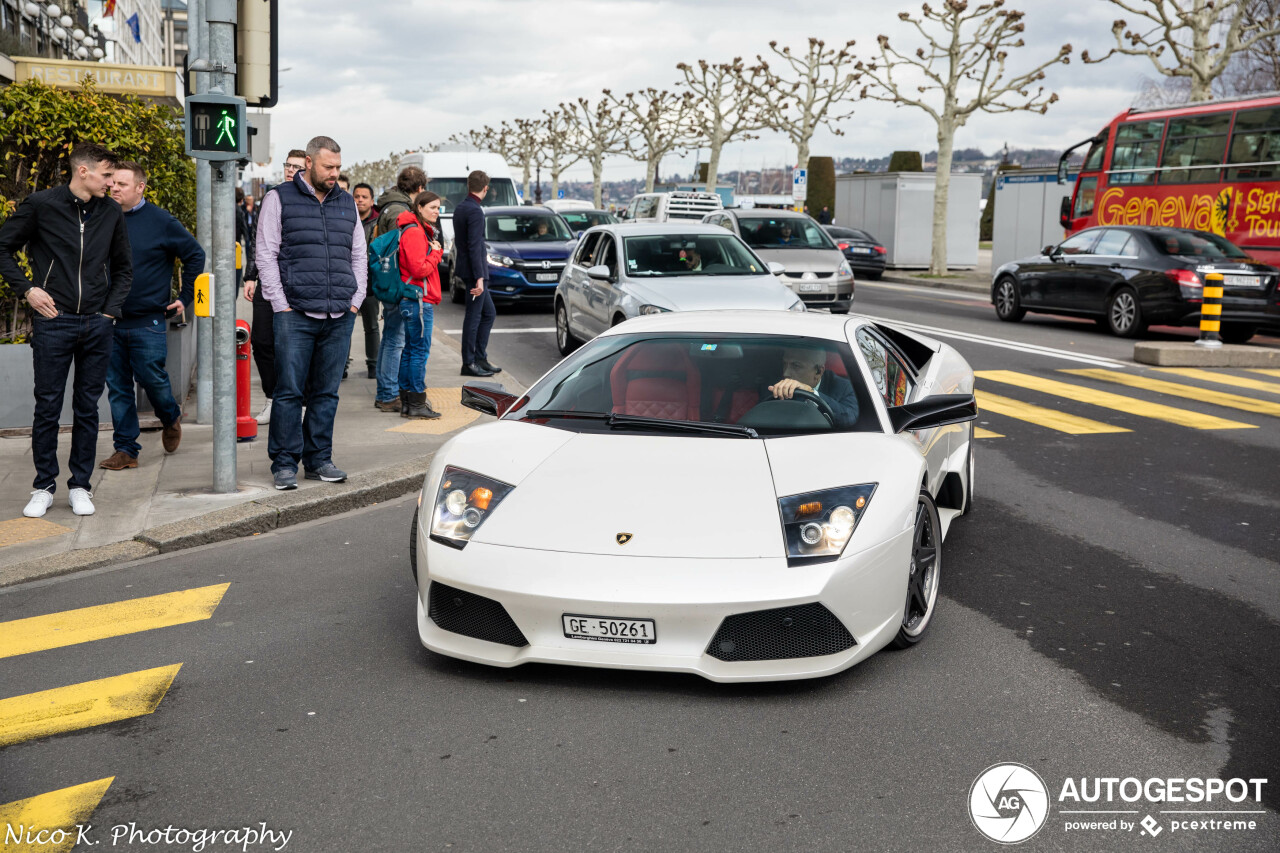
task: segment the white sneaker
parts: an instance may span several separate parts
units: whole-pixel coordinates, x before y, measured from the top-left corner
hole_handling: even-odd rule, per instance
[[[30,499],[23,512],[24,516],[32,518],[38,518],[43,517],[53,501],[53,494],[48,490],[41,489],[32,491]]]
[[[273,400],[268,398],[265,406],[261,411],[256,418],[256,422],[260,425],[264,425],[269,423],[272,409]]]
[[[93,515],[96,510],[92,501],[92,494],[87,490],[79,488],[72,488],[69,493],[69,502],[74,514],[81,516]]]

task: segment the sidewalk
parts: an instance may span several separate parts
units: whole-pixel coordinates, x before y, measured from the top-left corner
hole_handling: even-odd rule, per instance
[[[34,474],[29,435],[0,439],[0,586],[242,536],[345,511],[410,493],[419,487],[432,453],[454,433],[481,416],[459,404],[461,360],[457,343],[442,333],[434,335],[426,375],[431,404],[445,416],[435,421],[408,420],[373,408],[376,381],[366,378],[362,327],[358,317],[352,339],[350,377],[342,383],[334,433],[334,462],[351,476],[345,484],[328,484],[300,479],[297,491],[275,492],[267,452],[267,425],[260,426],[256,441],[237,443],[239,492],[223,495],[212,494],[212,425],[195,423],[195,387],[184,404],[183,441],[175,454],[163,453],[159,429],[142,432],[139,468],[120,471],[96,469],[92,482],[96,514],[76,517],[68,507],[66,486],[70,433],[59,435],[59,481],[53,504],[41,520],[22,517]],[[99,432],[97,462],[114,452],[109,420]],[[251,414],[256,415],[266,402],[254,367]],[[249,304],[238,298],[239,315],[250,320]]]
[[[946,277],[929,277],[926,270],[904,270],[886,269],[881,280],[890,282],[934,288],[964,291],[989,295],[991,291],[992,253],[991,249],[979,249],[977,267],[972,270],[952,270]]]

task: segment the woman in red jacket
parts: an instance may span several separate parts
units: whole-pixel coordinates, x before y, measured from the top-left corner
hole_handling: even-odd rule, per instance
[[[423,191],[414,198],[412,209],[399,214],[396,225],[402,229],[398,260],[405,291],[412,295],[403,295],[397,307],[405,327],[405,343],[399,367],[399,382],[402,418],[433,419],[441,417],[427,402],[425,382],[425,369],[430,349],[434,307],[442,301],[438,265],[443,256],[439,230],[440,198],[437,194]]]

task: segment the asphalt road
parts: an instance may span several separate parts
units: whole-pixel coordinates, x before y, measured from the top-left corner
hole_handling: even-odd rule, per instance
[[[1017,326],[996,323],[989,305],[963,295],[866,284],[854,310],[967,336],[949,339],[980,372],[978,390],[1125,432],[1069,433],[982,407],[977,509],[954,525],[943,552],[942,601],[927,641],[906,652],[885,652],[835,678],[784,684],[716,685],[691,676],[608,672],[538,665],[499,671],[425,653],[414,635],[413,588],[406,564],[411,500],[327,522],[0,593],[0,619],[10,620],[215,584],[229,584],[210,619],[0,659],[1,696],[17,695],[181,662],[182,668],[152,714],[0,748],[0,803],[113,776],[92,818],[96,840],[115,850],[191,848],[112,845],[108,827],[267,827],[293,831],[290,850],[996,850],[973,828],[965,805],[975,777],[996,762],[1020,762],[1040,772],[1054,797],[1068,777],[1273,777],[1279,763],[1280,619],[1275,472],[1280,422],[1267,406],[1195,399],[1067,371],[1107,371],[1275,404],[1280,395],[1125,365],[1132,348],[1077,322],[1035,317]],[[1254,831],[1064,831],[1072,804],[1058,804],[1028,850],[1273,850],[1280,831],[1275,784],[1267,784],[1262,805],[1217,801],[1211,805],[1079,804],[1074,808],[1127,810],[1130,823],[1163,809],[1261,810]],[[501,311],[489,358],[527,385],[556,361],[552,326],[550,312]],[[1045,391],[1044,380],[1123,396],[1116,409]],[[461,328],[461,309],[447,304],[437,314],[437,329]],[[1280,378],[1234,371],[1232,376],[1266,384]]]

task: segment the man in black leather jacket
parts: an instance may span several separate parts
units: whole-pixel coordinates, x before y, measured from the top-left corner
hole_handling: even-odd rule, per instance
[[[89,478],[94,470],[98,432],[98,403],[105,386],[115,324],[132,284],[132,256],[122,208],[107,195],[120,157],[98,144],[80,143],[70,152],[70,184],[29,194],[0,228],[0,276],[33,308],[31,342],[33,350],[35,406],[32,430],[32,450],[36,471],[34,490],[23,515],[41,518],[52,503],[58,474],[57,445],[65,388],[72,363],[76,364],[73,386],[73,425],[70,460],[69,500],[76,515],[94,514]],[[29,281],[13,255],[24,248],[35,279]]]

